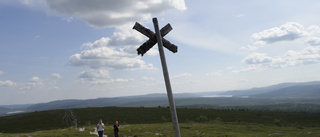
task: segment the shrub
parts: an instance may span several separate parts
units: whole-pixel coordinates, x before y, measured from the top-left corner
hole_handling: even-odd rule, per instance
[[[169,119],[164,116],[161,116],[161,119],[165,122],[169,121],[167,120]]]
[[[282,125],[280,120],[279,119],[275,119],[273,122],[274,124],[280,127],[283,127],[283,125]]]
[[[220,117],[216,117],[214,121],[214,123],[220,123],[224,121],[220,118]]]
[[[207,122],[208,120],[207,116],[200,115],[199,118],[197,118],[198,121],[204,123],[202,122]]]

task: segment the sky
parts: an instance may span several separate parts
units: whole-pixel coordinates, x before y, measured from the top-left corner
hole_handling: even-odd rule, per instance
[[[160,29],[169,22],[173,29],[164,37],[172,43],[178,46],[178,53],[173,53],[164,48],[172,89],[173,93],[217,92],[223,91],[261,87],[287,82],[297,82],[320,81],[320,17],[320,2],[316,0],[301,1],[281,0],[262,0],[258,1],[250,0],[226,0],[222,1],[204,0],[197,1],[185,0],[91,0],[0,0],[0,105],[40,103],[68,99],[87,99],[139,95],[155,93],[166,93],[166,91],[157,44],[143,56],[138,55],[136,49],[149,39],[132,28],[136,21],[154,32],[152,18],[157,17]]]

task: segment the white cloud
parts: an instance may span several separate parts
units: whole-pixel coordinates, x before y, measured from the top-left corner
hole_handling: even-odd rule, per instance
[[[267,56],[265,53],[253,53],[249,55],[242,60],[243,63],[250,64],[264,64],[272,62],[272,58]]]
[[[77,75],[77,76],[83,84],[84,83],[88,83],[94,86],[95,85],[100,85],[110,83],[121,83],[130,81],[129,79],[117,78],[113,79],[111,78],[108,70],[104,69],[88,69],[90,70],[83,71],[78,74]]]
[[[55,79],[59,79],[63,77],[61,75],[57,73],[53,73],[53,75],[52,73],[50,77]]]
[[[246,68],[238,71],[233,71],[235,72],[256,70],[270,68],[283,68],[291,66],[307,65],[309,64],[320,63],[320,46],[310,46],[298,52],[296,51],[290,50],[283,55],[284,56],[274,57],[270,57],[265,53],[253,53],[249,55],[242,60],[242,62],[249,65],[250,66]]]
[[[311,36],[312,35],[320,34],[320,27],[317,25],[313,25],[309,27],[308,26],[307,30]]]
[[[232,72],[239,73],[237,72],[257,70],[269,68],[283,68],[291,66],[295,66],[311,64],[318,63],[320,62],[320,36],[319,38],[320,31],[320,27],[317,25],[312,25],[306,29],[298,23],[294,22],[290,22],[278,27],[273,28],[257,33],[253,34],[251,38],[255,44],[267,44],[282,41],[288,41],[298,39],[302,37],[306,37],[306,42],[310,45],[303,49],[299,51],[290,50],[281,56],[273,57],[269,56],[265,53],[253,53],[244,58],[241,62],[249,65],[248,67],[240,70],[235,70]],[[250,50],[250,46],[243,47],[240,49]],[[254,45],[257,46],[259,45]]]
[[[27,85],[28,89],[35,88],[39,88],[44,87],[43,81],[38,77],[34,76],[35,77],[32,77],[26,85]]]
[[[181,74],[170,77],[173,79],[181,78],[190,77],[193,75],[189,73],[183,73]]]
[[[45,87],[43,82],[44,81],[39,78],[40,77],[35,76],[31,78],[30,78],[27,83],[23,84],[22,85],[20,89],[23,90],[29,90],[39,88],[43,88]]]
[[[146,77],[142,77],[142,80],[147,81],[154,81],[155,79],[156,78]]]
[[[133,22],[141,20],[148,18],[153,14],[157,14],[167,10],[172,9],[185,10],[186,8],[184,0],[159,0],[155,1],[145,0],[116,0],[118,1],[110,0],[95,0],[85,1],[63,0],[50,0],[46,2],[48,6],[54,13],[52,14],[72,16],[83,19],[91,26],[99,28],[119,26],[124,24],[128,22]]]
[[[110,40],[108,45],[113,46],[131,46],[132,48],[133,44],[135,46],[142,44],[146,39],[146,37],[140,33],[132,29],[132,28],[134,24],[132,23],[128,23],[126,24],[117,26],[113,34],[110,38]],[[136,55],[136,52],[135,53]]]
[[[112,69],[128,70],[147,69],[154,69],[153,64],[147,64],[141,60],[141,57],[137,55],[136,49],[139,44],[143,43],[142,35],[139,35],[133,30],[126,25],[121,28],[117,28],[113,36],[109,37],[104,37],[92,43],[91,42],[85,43],[81,46],[84,50],[80,53],[75,54],[70,57],[67,64],[73,66],[86,66],[93,69],[103,68]],[[128,29],[122,29],[126,27]]]
[[[74,17],[64,17],[60,19],[67,22],[70,22],[74,20]]]
[[[40,80],[40,78],[35,76],[33,77],[28,81],[31,82],[39,82]]]
[[[0,87],[11,87],[16,85],[18,84],[9,80],[5,80],[7,81],[0,81]]]
[[[129,82],[129,79],[118,78],[116,79],[111,79],[111,82],[121,83],[125,82]]]
[[[128,25],[124,25],[116,29],[112,37],[104,37],[92,43],[91,42],[85,43],[81,46],[83,50],[79,53],[73,55],[69,57],[68,65],[82,67],[88,67],[89,69],[78,74],[77,76],[81,82],[88,82],[92,85],[98,85],[110,83],[118,83],[127,82],[130,80],[119,78],[111,78],[108,70],[148,70],[155,69],[152,64],[146,64],[137,53],[136,48],[146,40],[143,35],[139,34],[138,35],[136,31],[132,30],[132,24]],[[148,55],[156,55],[157,52],[154,53],[152,48]]]
[[[88,69],[90,70],[83,71],[77,75],[78,78],[91,79],[109,79],[110,77],[109,72],[106,70],[102,70]]]
[[[256,44],[268,44],[281,41],[291,41],[309,35],[309,34],[301,24],[294,22],[289,22],[279,27],[275,27],[258,33],[254,33],[251,37],[255,45]]]
[[[5,73],[1,71],[0,70],[0,75],[3,75]]]
[[[125,82],[129,80],[125,79],[117,78],[114,79],[109,76],[108,70],[137,70],[154,69],[153,65],[145,63],[137,53],[136,49],[144,42],[147,40],[147,37],[132,29],[135,21],[141,21],[150,18],[151,15],[158,14],[171,9],[185,10],[186,8],[184,0],[156,0],[158,1],[140,0],[135,1],[129,0],[122,0],[118,1],[108,0],[102,1],[98,0],[84,1],[61,0],[47,1],[49,9],[49,13],[60,16],[69,17],[63,19],[67,21],[71,17],[82,19],[86,21],[91,26],[97,28],[115,27],[115,31],[111,37],[103,37],[93,42],[85,43],[81,46],[83,50],[79,53],[77,53],[69,57],[68,65],[80,67],[88,67],[89,69],[78,74],[77,77],[82,81],[90,81],[91,84],[102,84],[110,82]],[[146,55],[153,56],[159,54],[155,49],[151,49]]]
[[[24,83],[20,83],[19,86],[20,92],[26,92],[26,90],[33,91],[38,91],[42,92],[47,91],[58,90],[59,88],[56,84],[55,79],[57,79],[62,78],[60,74],[56,73],[52,73],[49,78],[45,79],[42,79],[36,76],[35,76],[31,78],[26,82]]]
[[[309,45],[314,46],[319,46],[320,44],[320,37],[312,37],[310,38],[309,38],[307,42],[308,42]]]
[[[121,51],[116,51],[118,50],[114,48],[104,47],[100,47],[102,48],[92,49],[87,49],[83,51],[79,54],[75,54],[70,57],[68,63],[68,65],[77,66],[88,66],[91,68],[99,68],[118,69],[127,70],[146,69],[153,69],[153,65],[151,64],[146,64],[143,60],[142,62],[141,57],[126,53]]]
[[[110,82],[111,78],[108,70],[104,69],[91,69],[83,71],[78,74],[77,73],[77,78],[79,78],[82,83],[90,83],[92,85],[96,85],[105,84],[109,82]]]

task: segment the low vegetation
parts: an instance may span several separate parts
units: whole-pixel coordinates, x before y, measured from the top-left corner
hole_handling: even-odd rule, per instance
[[[30,136],[34,137],[39,136],[44,137],[59,136],[63,137],[70,136],[97,136],[89,133],[94,133],[95,126],[99,119],[102,119],[106,125],[105,134],[109,136],[113,135],[112,131],[112,126],[115,121],[119,121],[121,126],[121,136],[142,136],[146,137],[150,136],[173,136],[173,130],[170,115],[170,110],[167,108],[142,108],[102,107],[104,108],[89,108],[77,109],[59,110],[43,111],[0,117],[0,136],[13,136],[26,137]],[[180,126],[181,136],[291,136],[320,136],[320,114],[301,113],[293,112],[267,112],[243,110],[226,110],[178,108],[177,110]]]

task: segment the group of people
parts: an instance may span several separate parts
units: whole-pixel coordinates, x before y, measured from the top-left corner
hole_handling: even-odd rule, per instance
[[[97,125],[97,129],[99,137],[103,137],[104,131],[105,126],[101,119],[100,119],[98,124]],[[115,137],[119,137],[119,126],[118,121],[116,121],[114,127],[113,125],[114,131],[114,133]]]

